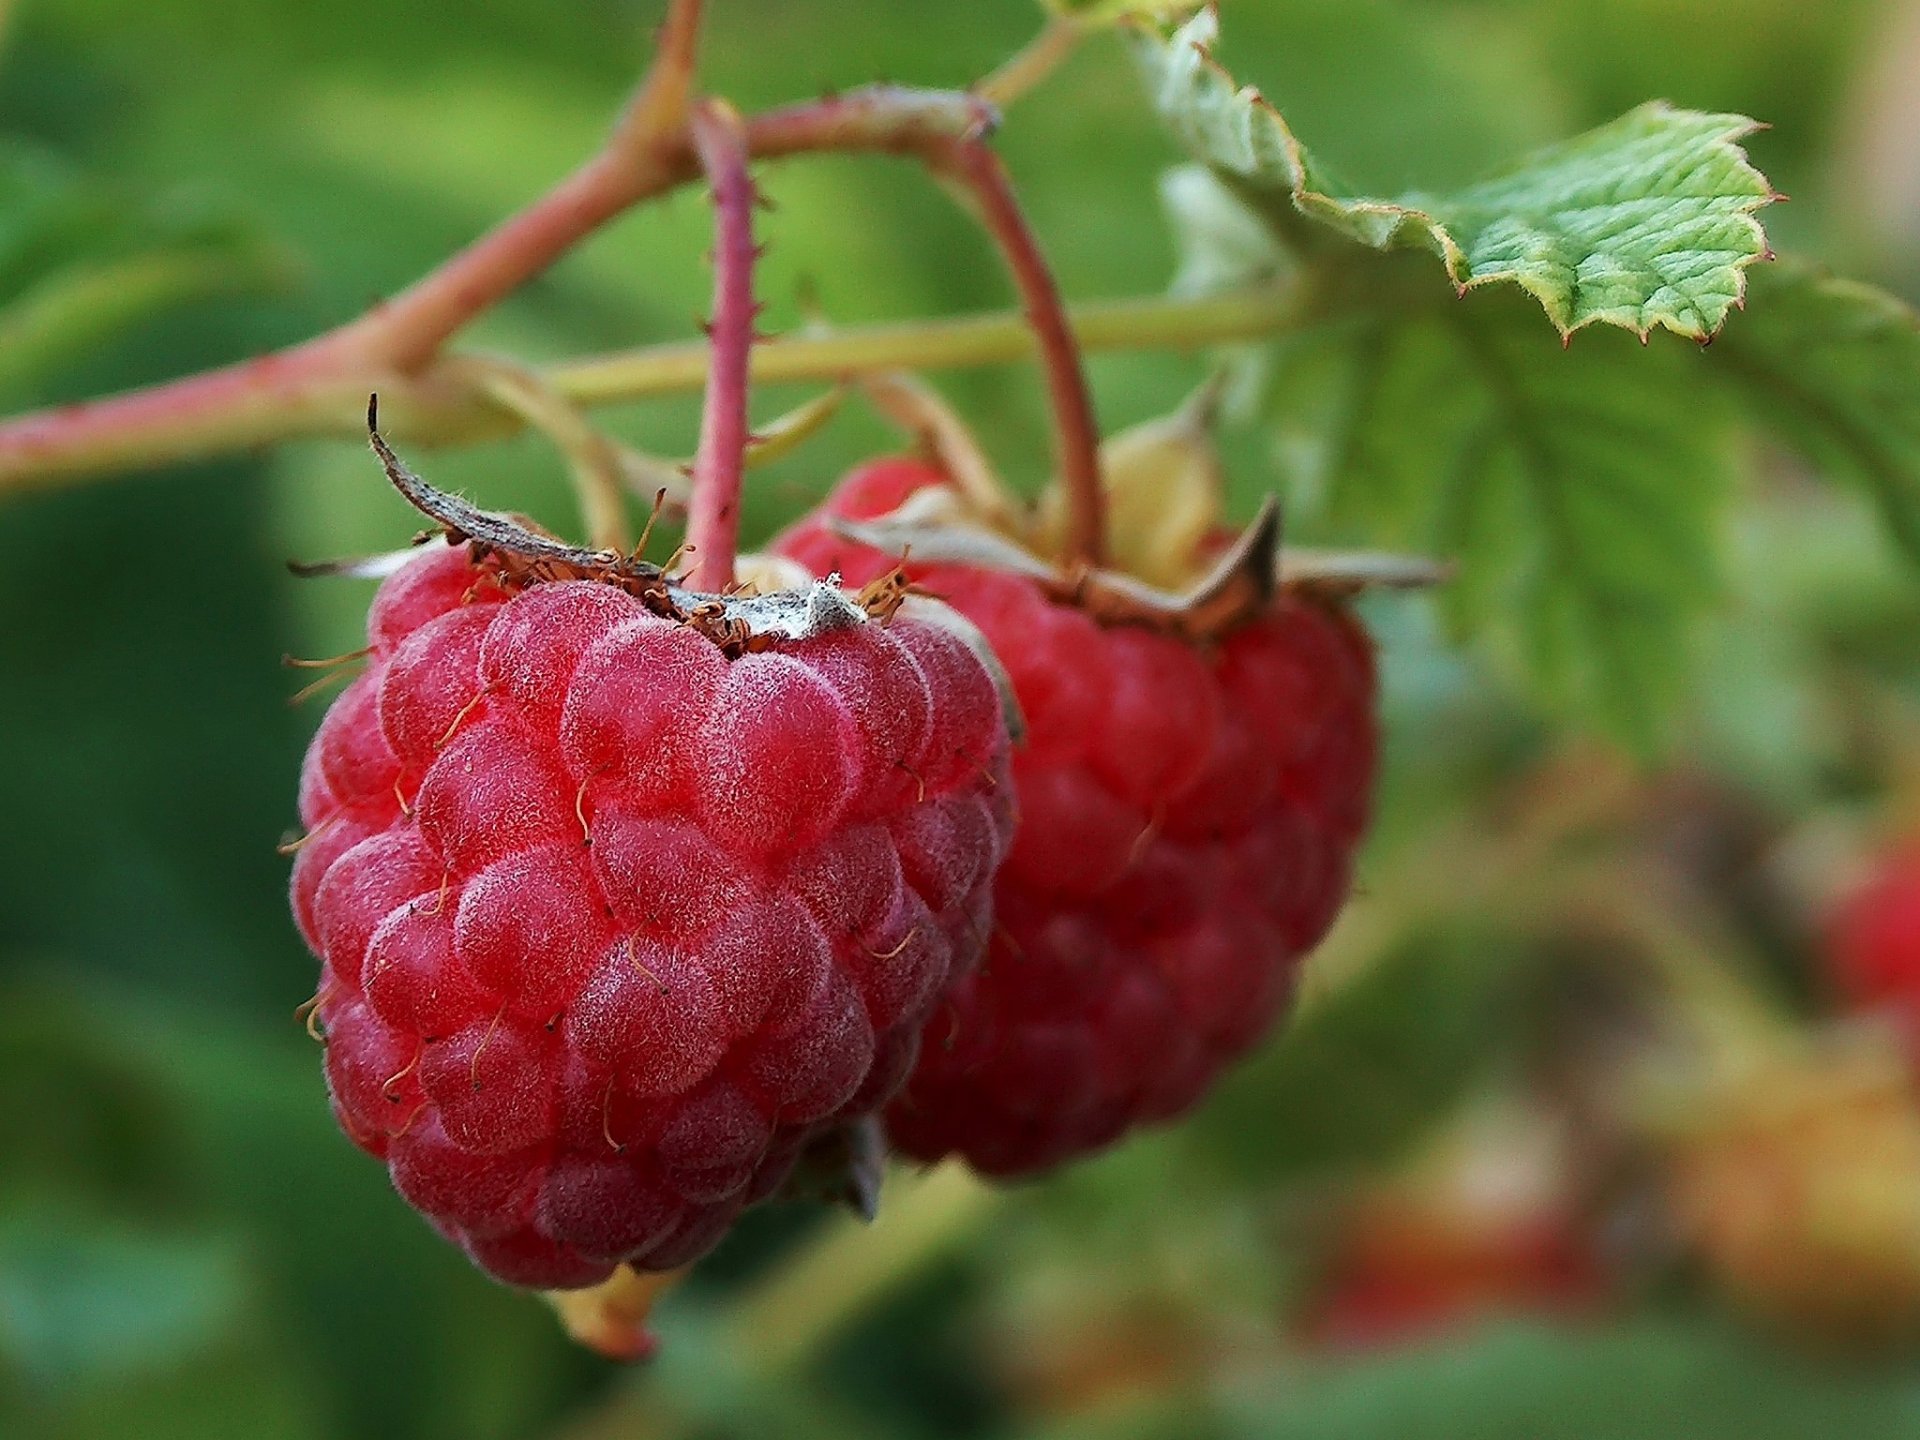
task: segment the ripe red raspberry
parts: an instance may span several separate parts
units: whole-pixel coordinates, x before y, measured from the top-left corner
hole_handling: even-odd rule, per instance
[[[1831,917],[1827,950],[1830,970],[1844,998],[1855,1007],[1885,1010],[1895,1015],[1904,1027],[1913,1055],[1920,1058],[1920,843],[1910,843],[1881,855],[1863,880],[1843,898]]]
[[[956,1152],[985,1174],[1034,1172],[1109,1143],[1134,1126],[1179,1115],[1265,1033],[1290,996],[1299,962],[1327,930],[1347,895],[1352,854],[1365,826],[1376,756],[1371,645],[1342,611],[1288,595],[1204,647],[1131,623],[1104,627],[1023,577],[956,565],[910,566],[912,580],[950,602],[983,630],[1007,669],[1028,725],[1013,765],[1020,828],[996,885],[997,931],[982,969],[960,982],[929,1023],[917,1070],[886,1118],[895,1145],[925,1160]],[[912,460],[883,460],[851,473],[825,507],[831,514],[869,519],[942,476]],[[815,515],[786,534],[778,548],[822,574],[838,570],[856,585],[893,563],[876,552],[838,538]]]
[[[584,579],[516,586],[462,545],[423,553],[383,584],[370,611],[371,664],[330,709],[307,755],[299,804],[311,837],[293,867],[293,911],[323,967],[318,998],[334,1112],[348,1136],[386,1163],[400,1193],[499,1280],[547,1289],[596,1284],[622,1262],[645,1270],[679,1267],[711,1248],[744,1206],[774,1191],[812,1137],[886,1102],[912,1066],[922,1025],[953,977],[976,964],[990,923],[991,879],[1011,833],[1004,722],[993,680],[961,639],[931,623],[859,621],[731,654],[694,627],[658,616],[620,588]]]

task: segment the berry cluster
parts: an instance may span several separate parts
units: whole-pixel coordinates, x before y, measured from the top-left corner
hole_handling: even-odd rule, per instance
[[[913,581],[948,601],[980,627],[1005,666],[1028,725],[1013,765],[1021,827],[996,885],[998,923],[986,963],[957,984],[932,1021],[917,1070],[886,1118],[895,1146],[925,1160],[956,1152],[987,1175],[1029,1174],[1105,1145],[1135,1126],[1183,1113],[1222,1069],[1264,1035],[1291,992],[1300,959],[1323,936],[1347,894],[1353,852],[1364,828],[1376,753],[1371,646],[1348,615],[1308,599],[1284,596],[1203,648],[1139,625],[1102,626],[1026,577],[959,565],[910,566]],[[814,570],[864,582],[894,561],[835,536],[826,517],[867,518],[892,511],[915,492],[946,483],[940,472],[914,461],[888,459],[853,472],[818,515],[786,534],[779,547]]]
[[[317,1006],[334,1109],[348,1136],[387,1164],[397,1189],[493,1276],[543,1289],[593,1285],[622,1263],[655,1270],[683,1265],[713,1246],[744,1206],[776,1190],[810,1140],[886,1101],[914,1064],[921,1028],[956,976],[975,965],[990,923],[991,883],[1012,831],[1001,701],[985,667],[950,630],[900,617],[840,624],[800,638],[770,637],[736,654],[613,585],[582,579],[524,585],[464,545],[433,548],[384,583],[369,613],[370,666],[331,707],[307,755],[299,806],[310,835],[293,868],[294,913],[323,967]]]

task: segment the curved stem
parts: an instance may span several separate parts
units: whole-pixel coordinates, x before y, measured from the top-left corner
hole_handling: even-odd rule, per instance
[[[700,166],[684,122],[656,131],[686,83],[697,0],[677,0],[664,35],[661,56],[603,153],[554,190],[400,295],[335,330],[279,352],[124,394],[25,414],[0,422],[0,493],[148,465],[229,453],[297,436],[358,433],[366,394],[381,392],[394,433],[418,441],[483,438],[503,431],[497,407],[434,376],[428,362],[450,336],[620,211],[700,177]],[[971,132],[990,109],[966,94],[879,86],[770,111],[747,123],[748,153],[769,159],[822,150],[917,154],[936,139]]]
[[[489,232],[415,284],[338,331],[333,339],[346,353],[363,353],[406,372],[428,362],[459,329],[548,267],[583,238],[641,200],[688,178],[684,126],[699,36],[703,0],[673,0],[659,34],[654,62],[599,153],[554,189]]]
[[[1086,23],[1069,14],[1050,14],[1043,27],[1033,39],[972,87],[973,93],[1003,109],[1039,86],[1075,51],[1088,32]]]
[[[1099,430],[1079,350],[1054,278],[1041,249],[1018,204],[1005,169],[994,152],[978,139],[964,138],[935,146],[929,156],[936,169],[962,182],[977,201],[984,224],[996,240],[1018,290],[1038,344],[1053,410],[1058,464],[1069,507],[1065,554],[1066,561],[1092,567],[1104,563],[1106,547],[1106,503],[1099,462]]]
[[[510,436],[518,427],[512,417],[459,382],[457,360],[413,375],[354,367],[313,367],[290,351],[134,392],[21,416],[0,424],[0,496],[101,477],[117,471],[230,454],[295,438],[362,438],[367,393],[381,394],[383,427],[395,440],[425,446],[466,444]],[[924,371],[988,366],[1027,359],[1037,351],[1033,331],[1019,312],[989,313],[866,325],[823,334],[785,336],[754,347],[750,375],[761,383],[836,379],[899,368]],[[1201,298],[1153,296],[1072,307],[1068,318],[1083,352],[1190,350],[1281,335],[1304,323],[1307,298],[1294,288],[1262,287]],[[559,363],[540,372],[549,387],[579,406],[594,407],[701,389],[710,349],[704,341],[674,341]]]
[[[563,455],[578,499],[589,547],[626,553],[632,542],[627,513],[623,458],[615,441],[594,426],[578,408],[530,369],[494,358],[464,357],[447,364],[473,376],[477,387],[528,426],[546,436]]]
[[[689,582],[695,590],[724,594],[733,585],[746,448],[749,437],[748,406],[749,371],[757,310],[753,295],[753,271],[758,252],[753,236],[752,217],[757,197],[748,169],[746,141],[739,115],[721,101],[709,101],[697,108],[691,121],[695,147],[712,185],[716,218],[714,255],[715,283],[713,312],[709,324],[711,355],[698,449],[694,463],[687,540],[695,561]]]

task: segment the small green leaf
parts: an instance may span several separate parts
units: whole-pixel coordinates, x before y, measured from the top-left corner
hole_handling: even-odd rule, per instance
[[[1314,250],[1334,231],[1375,250],[1412,247],[1437,253],[1459,292],[1498,282],[1514,283],[1534,296],[1563,335],[1598,322],[1645,334],[1659,327],[1696,339],[1713,335],[1742,294],[1746,267],[1769,252],[1755,212],[1775,195],[1736,143],[1756,126],[1744,117],[1646,105],[1601,128],[1543,151],[1476,185],[1447,194],[1376,197],[1351,193],[1333,181],[1259,92],[1239,86],[1211,55],[1219,18],[1209,7],[1169,37],[1143,27],[1135,47],[1157,110],[1179,139],[1296,250]]]
[[[1888,529],[1909,557],[1920,563],[1920,313],[1896,297],[1870,286],[1837,278],[1803,262],[1784,262],[1755,273],[1752,310],[1715,345],[1712,357],[1761,425],[1775,431],[1831,476],[1860,486],[1873,498]]]

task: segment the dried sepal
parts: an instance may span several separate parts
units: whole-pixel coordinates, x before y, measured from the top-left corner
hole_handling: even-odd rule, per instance
[[[1220,635],[1266,608],[1273,596],[1282,517],[1276,498],[1269,496],[1252,522],[1199,580],[1181,591],[1171,591],[1147,583],[1124,572],[1104,570],[1086,572],[1075,592],[1082,609],[1105,623],[1141,623],[1200,641]]]
[[[571,546],[511,516],[482,509],[459,497],[435,488],[403,463],[377,431],[377,400],[370,400],[368,411],[369,442],[390,481],[407,501],[441,526],[450,542],[471,541],[476,555],[498,555],[505,574],[514,580],[594,579],[615,584],[641,597],[662,591],[667,581],[661,568],[615,550],[593,550]]]
[[[1434,587],[1452,578],[1453,563],[1424,556],[1382,552],[1283,547],[1277,557],[1278,584],[1284,589],[1342,600],[1371,589],[1411,590]]]
[[[863,522],[832,516],[826,523],[839,535],[899,559],[925,564],[957,564],[1014,575],[1037,582],[1054,598],[1076,605],[1105,623],[1135,623],[1195,638],[1216,636],[1264,608],[1273,596],[1280,525],[1279,504],[1270,497],[1252,523],[1194,584],[1179,590],[1158,586],[1127,572],[1104,568],[1067,571],[997,532],[950,518],[954,500],[931,490],[917,493],[892,514]]]
[[[877,1218],[886,1170],[887,1148],[884,1130],[878,1117],[871,1115],[838,1126],[808,1144],[780,1192],[784,1198],[822,1202],[849,1210],[864,1222],[871,1223]]]
[[[612,584],[638,597],[654,612],[697,630],[730,655],[768,648],[778,641],[802,639],[891,615],[898,601],[888,596],[851,595],[835,581],[808,581],[797,587],[763,591],[751,585],[722,594],[703,593],[668,578],[663,568],[613,550],[589,550],[571,546],[514,517],[484,510],[432,486],[402,463],[374,428],[377,411],[369,405],[369,440],[393,484],[409,502],[439,523],[449,543],[471,542],[475,556],[497,556],[505,580],[519,584],[576,579]]]

